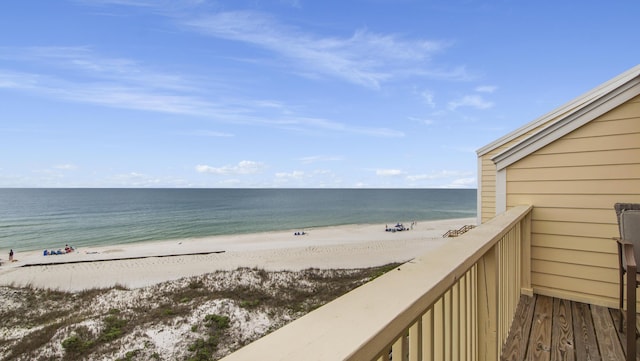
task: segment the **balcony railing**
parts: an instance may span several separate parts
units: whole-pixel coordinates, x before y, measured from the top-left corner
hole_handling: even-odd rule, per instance
[[[521,293],[531,293],[530,278],[530,260],[531,206],[518,206],[433,250],[366,284],[224,358],[223,361],[250,360],[361,360],[365,361],[472,360],[497,360],[508,333]]]

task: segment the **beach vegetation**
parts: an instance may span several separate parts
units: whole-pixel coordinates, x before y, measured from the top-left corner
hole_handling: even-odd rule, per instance
[[[206,340],[203,338],[199,338],[188,347],[189,352],[194,353],[186,360],[191,361],[207,361],[212,360],[213,353],[217,350],[218,344],[218,338],[214,336],[209,336]]]
[[[130,290],[130,288],[122,284],[118,283],[117,283],[111,288],[116,290],[125,291]]]
[[[116,359],[116,361],[130,361],[135,360],[138,355],[143,351],[139,349],[133,349],[135,350],[128,351],[126,352],[124,357]]]
[[[257,307],[260,303],[260,301],[258,300],[242,300],[241,302],[240,300],[239,306],[243,308],[253,308]]]
[[[217,350],[220,338],[225,330],[229,328],[230,322],[229,317],[216,314],[207,314],[204,319],[204,324],[208,332],[206,338],[199,338],[189,345],[188,350],[189,352],[194,353],[187,359],[191,361],[211,360],[214,353]]]
[[[189,282],[188,287],[190,289],[200,289],[204,287],[204,284],[202,280],[200,279],[194,279]]]
[[[95,342],[93,333],[85,326],[78,326],[73,332],[71,336],[67,338],[62,341],[61,345],[65,352],[65,359],[75,359],[84,354],[94,346]]]
[[[229,328],[230,321],[229,317],[215,314],[210,314],[206,315],[204,320],[205,322],[205,326],[211,329],[216,330],[221,330]]]
[[[388,265],[382,266],[377,268],[375,272],[373,272],[371,276],[371,280],[375,279],[383,275],[388,272],[397,268],[399,266],[396,264],[390,264]]]
[[[104,318],[103,323],[104,327],[100,336],[101,341],[109,342],[114,340],[120,337],[124,332],[123,328],[127,325],[127,321],[123,319],[117,317],[112,314]]]
[[[46,359],[75,360],[79,359],[148,360],[208,360],[217,359],[317,308],[389,270],[397,268],[397,263],[386,267],[345,270],[266,271],[261,269],[241,268],[231,271],[219,271],[204,275],[159,284],[141,289],[91,289],[74,293],[10,286],[0,287],[0,319],[4,320],[0,328],[0,359]]]
[[[49,343],[56,332],[61,327],[61,323],[53,323],[40,328],[33,331],[28,338],[23,337],[11,345],[9,354],[6,359],[9,360],[16,358],[18,355],[22,355],[29,352],[29,351],[43,347]],[[3,348],[7,345],[11,344],[8,340],[4,340],[1,347]]]

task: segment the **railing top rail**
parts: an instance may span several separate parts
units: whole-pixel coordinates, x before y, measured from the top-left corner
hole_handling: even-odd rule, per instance
[[[497,216],[493,219],[456,238],[452,238],[444,245],[400,266],[375,280],[360,287],[224,358],[223,361],[249,360],[365,360],[373,358],[444,293],[511,229],[531,211],[532,206],[517,206]]]

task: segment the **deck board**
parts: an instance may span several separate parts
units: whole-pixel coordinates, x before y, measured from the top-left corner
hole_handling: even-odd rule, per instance
[[[502,360],[523,360],[526,354],[535,304],[535,298],[538,297],[534,295],[533,297],[521,296],[517,307],[516,312],[509,336],[502,354]]]
[[[539,295],[533,297],[523,296],[519,302],[509,336],[502,350],[501,360],[508,361],[540,360],[561,361],[595,361],[624,360],[626,350],[624,345],[625,335],[618,328],[620,316],[620,310]],[[640,317],[636,324],[640,330]],[[640,356],[636,356],[636,360],[640,361]]]
[[[621,344],[619,341],[618,335],[608,308],[600,306],[592,305],[591,310],[597,337],[598,346],[603,360],[624,360],[625,356],[622,350]]]
[[[552,335],[555,335],[552,339],[551,356],[551,361],[562,361],[575,360],[574,340],[573,333],[572,310],[570,301],[556,298],[557,299],[553,299],[553,306]]]
[[[576,351],[576,360],[600,361],[601,359],[599,351],[597,347],[596,336],[590,311],[588,304],[572,302],[572,309],[574,333],[574,343]]]
[[[553,310],[552,298],[541,296],[538,297],[536,302],[530,337],[530,345],[528,348],[525,360],[531,361],[535,360],[540,361],[546,361],[550,360],[552,322]]]

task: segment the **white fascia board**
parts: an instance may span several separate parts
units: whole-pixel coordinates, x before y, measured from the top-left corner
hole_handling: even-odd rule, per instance
[[[570,114],[577,111],[622,85],[640,76],[640,65],[636,65],[635,67],[606,82],[586,93],[544,115],[504,136],[487,145],[482,147],[476,151],[478,156],[482,156],[495,149],[540,126],[555,118],[560,117],[564,114]]]
[[[614,90],[602,96],[585,107],[558,121],[552,124],[535,134],[492,158],[492,160],[496,165],[498,171],[512,164],[582,126],[640,94],[640,77],[626,83]]]

